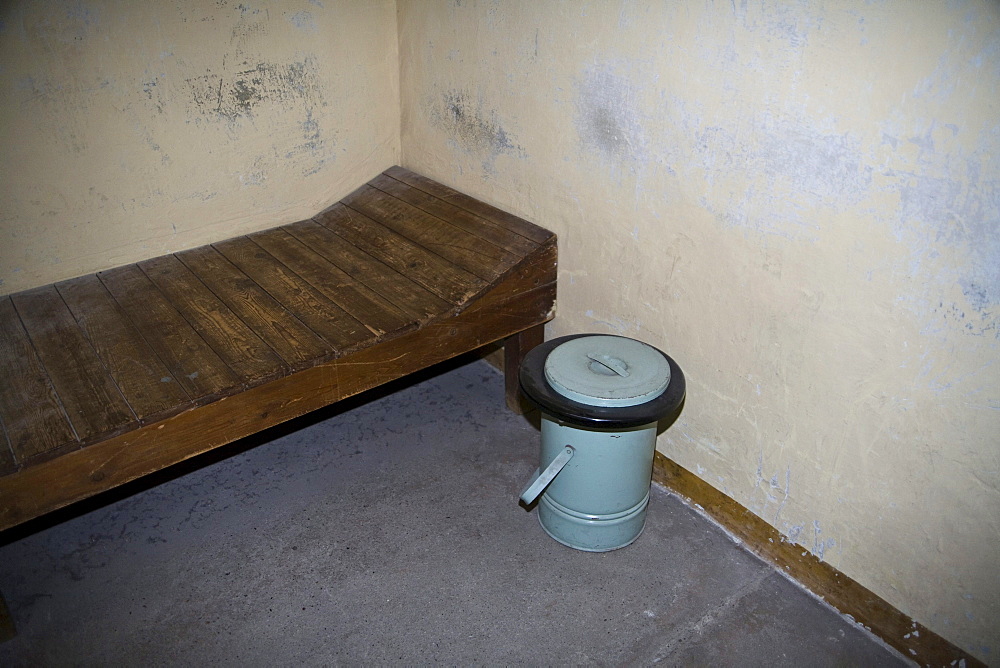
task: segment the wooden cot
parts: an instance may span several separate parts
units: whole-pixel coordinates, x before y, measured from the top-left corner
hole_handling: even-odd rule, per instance
[[[0,298],[0,531],[417,370],[498,341],[505,341],[505,364],[515,369],[524,353],[542,340],[542,325],[552,317],[556,291],[556,240],[551,232],[400,167],[391,168],[312,219]],[[507,403],[517,408],[516,374],[507,374]]]

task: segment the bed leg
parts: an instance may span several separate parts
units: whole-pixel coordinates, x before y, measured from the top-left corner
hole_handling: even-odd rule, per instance
[[[13,639],[16,635],[16,627],[1,593],[0,594],[0,643]]]
[[[522,361],[526,353],[544,341],[544,324],[540,324],[513,335],[505,340],[504,349],[504,366],[506,403],[511,410],[518,414],[523,414],[532,410],[531,406],[521,394],[518,379],[518,372]]]

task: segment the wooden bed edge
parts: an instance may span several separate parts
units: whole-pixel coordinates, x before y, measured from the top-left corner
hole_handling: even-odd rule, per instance
[[[544,324],[553,317],[556,289],[556,249],[553,242],[531,254],[500,282],[457,315],[428,323],[424,327],[297,373],[191,409],[118,436],[0,478],[0,532],[70,504],[95,495],[249,435],[430,366]]]

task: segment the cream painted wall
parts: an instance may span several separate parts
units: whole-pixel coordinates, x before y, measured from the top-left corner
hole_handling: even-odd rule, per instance
[[[291,0],[279,3],[256,0],[167,0],[163,2],[11,0],[0,4],[0,174],[0,295],[308,217],[399,159],[399,117],[396,6],[392,0]]]
[[[990,662],[1000,662],[1000,233],[1000,4],[988,1],[924,2],[517,2],[399,0],[403,164],[551,228],[560,238],[560,305],[549,335],[588,331],[620,333],[650,342],[673,354],[687,374],[689,393],[683,416],[659,441],[660,450],[752,510],[796,542],[968,651]]]

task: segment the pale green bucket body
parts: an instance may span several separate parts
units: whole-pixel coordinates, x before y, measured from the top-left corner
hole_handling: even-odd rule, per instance
[[[557,541],[575,549],[594,552],[610,551],[631,544],[642,532],[646,518],[658,421],[678,410],[684,399],[684,376],[673,360],[656,348],[626,337],[603,335],[572,335],[545,342],[528,352],[520,368],[519,381],[524,394],[542,409],[540,467],[519,498],[529,510],[536,501],[539,521],[544,531]]]
[[[541,527],[556,541],[579,550],[598,552],[612,550],[626,546],[638,538],[644,527],[649,496],[656,434],[656,423],[628,429],[588,429],[560,423],[557,418],[542,414],[540,467],[544,471],[567,444],[575,449],[572,457],[539,497],[537,511]]]

